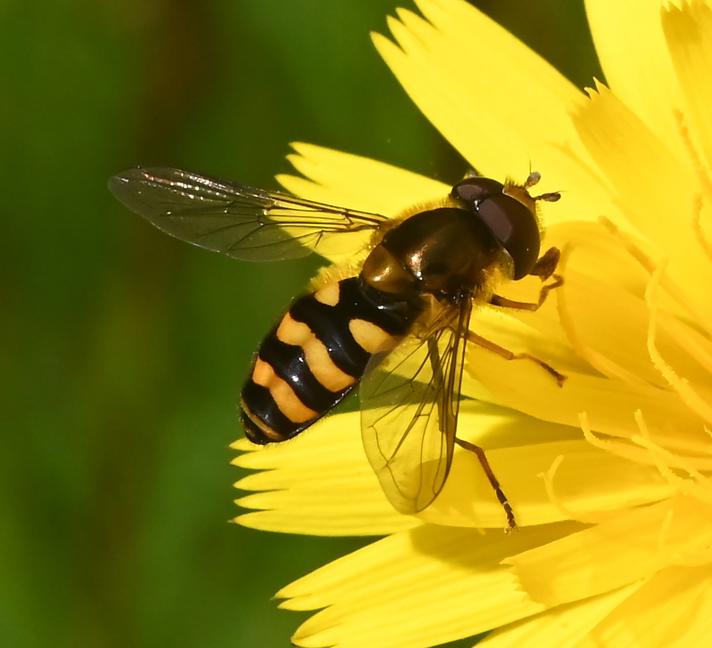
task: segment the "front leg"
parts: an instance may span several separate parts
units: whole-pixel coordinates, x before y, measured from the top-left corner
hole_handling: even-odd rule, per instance
[[[555,247],[551,247],[539,258],[529,274],[534,276],[538,276],[543,281],[549,278],[555,271],[560,259],[560,250]]]
[[[491,297],[490,302],[493,305],[520,310],[536,311],[543,305],[550,291],[563,285],[564,281],[563,277],[554,273],[560,258],[560,251],[554,247],[550,247],[538,260],[529,274],[538,277],[545,282],[549,277],[553,277],[553,281],[541,288],[538,300],[534,302],[523,302],[509,299],[496,294]],[[566,376],[557,371],[550,365],[544,361],[528,353],[515,353],[469,330],[468,339],[472,342],[508,360],[516,360],[527,359],[536,363],[549,373],[556,381],[560,388],[565,383]]]
[[[521,310],[536,311],[543,305],[550,291],[563,285],[565,279],[560,275],[554,274],[560,258],[560,253],[559,249],[555,247],[551,247],[539,259],[534,266],[529,274],[533,276],[538,276],[542,282],[552,276],[554,280],[552,283],[542,286],[537,302],[523,302],[509,299],[496,294],[491,297],[490,303],[497,306]]]

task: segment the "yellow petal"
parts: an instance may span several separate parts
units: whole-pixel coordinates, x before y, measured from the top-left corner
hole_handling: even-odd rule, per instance
[[[628,292],[642,298],[651,275],[626,247],[627,239],[622,239],[600,222],[590,223],[572,222],[558,224],[547,231],[545,240],[546,244],[555,246],[564,252],[570,251],[565,267],[581,273],[587,273]],[[565,268],[561,264],[556,270],[560,272]]]
[[[556,70],[504,29],[462,0],[421,0],[418,4],[427,21],[408,11],[398,10],[398,19],[388,20],[395,43],[378,34],[373,36],[374,44],[405,90],[430,121],[475,168],[485,175],[501,179],[510,176],[525,178],[531,165],[542,173],[542,191],[565,190],[564,205],[544,206],[546,223],[565,218],[595,218],[602,210],[611,211],[610,204],[590,157],[581,144],[571,124],[569,111],[581,98],[581,93]],[[522,97],[526,98],[527,110],[521,110]]]
[[[555,290],[550,300],[559,306],[551,322],[552,310],[547,303],[535,317],[530,314],[530,323],[540,322],[544,316],[549,326],[548,337],[558,336],[555,325],[560,322],[577,354],[603,374],[630,382],[645,380],[660,387],[669,385],[651,361],[646,334],[650,321],[648,289],[652,276],[625,248],[622,240],[618,240],[597,223],[557,225],[549,238],[566,250],[556,271],[564,276],[564,285]],[[664,307],[680,313],[680,306],[667,294],[657,290],[655,295],[657,326],[656,344],[663,356],[671,359],[677,371],[690,381],[700,383],[708,382],[712,365],[712,346],[706,338],[679,318],[662,311]]]
[[[684,154],[674,117],[674,110],[683,108],[683,100],[674,70],[669,57],[661,23],[661,3],[655,0],[636,2],[613,0],[585,0],[586,11],[596,50],[608,84],[626,105],[678,155]]]
[[[464,402],[458,423],[458,436],[481,445],[487,450],[488,459],[513,507],[520,526],[550,523],[575,517],[582,519],[657,500],[670,495],[673,489],[661,476],[655,467],[633,463],[602,451],[579,439],[581,433],[573,428],[548,424],[482,403]],[[329,417],[290,442],[264,448],[238,457],[234,462],[243,467],[263,470],[239,480],[236,485],[239,489],[259,492],[239,499],[238,505],[259,511],[241,515],[235,520],[244,525],[267,530],[325,535],[377,535],[417,526],[416,517],[398,515],[386,501],[361,448],[358,415],[353,413]],[[452,469],[442,493],[420,516],[422,520],[441,525],[505,528],[505,514],[474,454],[457,447]],[[560,456],[564,458],[552,481],[557,498],[551,498],[542,476]]]
[[[651,282],[647,298],[650,311],[650,319],[647,335],[647,344],[652,362],[669,385],[680,396],[681,401],[708,424],[712,424],[712,392],[710,382],[712,367],[712,354],[708,340],[693,331],[688,335],[683,334],[686,327],[682,321],[678,327],[671,327],[669,317],[667,330],[673,332],[673,337],[681,348],[691,348],[696,352],[691,355],[690,359],[701,360],[701,370],[696,374],[679,375],[683,358],[666,356],[665,352],[661,352],[661,346],[658,339],[658,325],[659,315],[656,297],[657,293],[657,284],[662,273],[658,271]],[[684,370],[694,372],[694,366],[688,363]],[[678,339],[680,335],[684,336],[683,340]]]
[[[488,449],[487,438],[489,430],[483,429],[477,417],[464,414],[458,422],[458,436],[477,442],[480,435],[485,439],[479,443],[486,449],[488,461],[512,507],[519,526],[545,524],[573,518],[584,521],[600,519],[614,511],[658,500],[671,495],[674,491],[654,466],[646,466],[626,460],[595,448],[583,440],[575,440],[546,443],[542,442],[514,447]],[[506,528],[505,514],[479,462],[474,454],[457,446],[452,468],[442,492],[434,502],[418,516],[421,520],[440,525]],[[534,435],[526,430],[531,420],[523,416],[511,416],[508,421],[504,419],[498,423],[500,435],[513,438],[527,435],[530,439]],[[548,493],[543,476],[560,457],[561,462],[551,479],[555,498]]]
[[[658,333],[656,337],[656,346],[661,347],[659,340],[661,332],[671,345],[677,345],[678,352],[667,351],[662,354],[674,358],[678,372],[687,376],[688,382],[704,383],[708,390],[712,369],[712,343],[710,339],[681,320],[660,312],[658,312]],[[712,402],[708,397],[707,402]]]
[[[645,300],[595,276],[589,276],[570,270],[565,272],[566,279],[558,294],[561,316],[567,322],[571,336],[575,338],[577,351],[585,358],[602,374],[628,382],[645,382],[663,388],[668,385],[650,361],[645,332],[648,326],[649,314]],[[689,360],[686,365],[699,371],[700,367],[690,359],[670,337],[661,333],[657,342],[682,362]]]
[[[328,203],[377,213],[393,217],[412,205],[446,197],[451,189],[449,185],[380,161],[306,143],[292,143],[295,153],[288,157],[297,171],[310,180],[309,184],[294,184],[295,177],[282,174],[276,178],[286,188],[303,197]]]
[[[270,507],[271,510],[255,511],[236,516],[233,521],[243,526],[263,531],[330,537],[345,536],[381,536],[418,526],[417,521],[404,518],[396,520],[390,511],[374,511],[369,502],[356,505],[344,500],[337,502],[305,502],[308,496],[303,493],[293,497],[264,493],[259,496],[246,497],[235,501],[239,506],[253,508]]]
[[[641,298],[645,298],[652,276],[658,267],[648,244],[641,237],[614,225],[610,220],[604,217],[597,222],[570,222],[560,223],[547,230],[544,242],[547,247],[551,245],[559,248],[562,252],[562,261],[557,270],[560,274],[565,267],[597,278]],[[658,298],[660,309],[688,320],[694,311],[680,298],[678,288],[663,275]],[[556,313],[554,317],[557,321],[560,315]],[[557,297],[557,290],[552,295]]]
[[[295,153],[289,156],[290,162],[307,178],[285,174],[277,176],[278,183],[295,195],[328,204],[371,212],[391,217],[416,204],[442,198],[449,193],[450,187],[439,182],[388,164],[363,157],[305,143],[292,143]],[[319,247],[319,254],[333,263],[353,262],[365,249],[371,236],[370,230],[348,234],[341,234],[322,241]]]
[[[564,253],[556,272],[563,275],[565,286],[568,280],[566,275],[569,270],[591,275],[603,282],[643,299],[651,276],[630,253],[621,240],[600,223],[592,222],[569,221],[564,223],[558,223],[547,229],[542,248],[556,247]],[[496,309],[508,317],[500,320],[502,327],[509,328],[511,318],[516,318],[541,334],[546,342],[543,346],[562,345],[568,348],[567,364],[576,363],[567,331],[561,325],[557,301],[562,291],[559,287],[550,291],[544,304],[535,312],[506,308]],[[539,279],[527,277],[519,281],[507,283],[498,288],[496,292],[511,299],[528,302],[537,302],[543,287]],[[496,328],[493,319],[491,326],[487,315],[479,314],[492,309],[481,309],[474,315],[472,328],[479,333],[480,319],[485,318],[487,328]],[[528,335],[525,331],[517,330],[510,337],[514,340]],[[528,342],[528,352],[536,352]],[[567,355],[563,348],[556,353]],[[605,301],[599,305],[602,311],[605,306]],[[665,308],[669,307],[669,299],[665,303]],[[583,366],[579,357],[578,364]],[[661,297],[667,296],[664,292]]]
[[[686,101],[687,113],[691,119],[691,123],[686,125],[694,128],[695,141],[699,143],[708,163],[712,163],[712,119],[710,119],[709,108],[712,103],[712,81],[709,74],[712,69],[712,9],[698,0],[685,4],[679,9],[673,5],[667,6],[662,13],[662,24],[672,60]]]
[[[276,595],[287,600],[281,606],[298,610],[327,607],[313,616],[297,630],[292,640],[299,646],[314,647],[362,648],[366,646],[387,646],[391,648],[430,646],[475,634],[540,612],[544,607],[532,603],[520,589],[508,568],[498,564],[509,553],[556,538],[576,527],[562,524],[522,530],[518,533],[506,535],[500,531],[480,534],[473,530],[425,526],[388,537],[338,560],[287,586]]]
[[[488,648],[519,648],[523,646],[579,646],[579,642],[614,610],[639,589],[639,584],[635,584],[573,604],[557,607],[534,617],[494,631],[476,645]]]
[[[383,495],[377,479],[367,462],[361,443],[359,412],[326,417],[291,441],[265,446],[255,446],[242,442],[237,448],[253,450],[236,458],[233,463],[239,466],[263,471],[243,478],[235,486],[240,489],[260,492],[238,499],[238,505],[259,510],[238,516],[235,521],[243,525],[264,530],[320,535],[380,535],[414,527],[420,524],[417,519],[397,513]]]
[[[601,646],[626,648],[630,646],[658,646],[668,648],[708,645],[712,629],[712,570],[709,565],[693,568],[677,567],[667,569],[656,575],[618,608],[590,634],[591,646]]]
[[[586,362],[576,355],[567,337],[566,333],[560,324],[556,310],[556,300],[558,296],[554,295],[545,306],[536,313],[493,307],[486,307],[478,309],[471,318],[470,329],[475,333],[512,351],[530,353],[546,361],[561,373],[595,373]],[[519,361],[511,365],[514,371],[518,367]],[[470,343],[468,348],[475,348],[474,343]],[[505,296],[510,294],[506,291],[501,291]]]
[[[712,303],[705,290],[699,290],[697,282],[709,273],[709,263],[692,226],[697,214],[696,198],[699,194],[697,180],[685,161],[680,159],[637,118],[619,99],[603,86],[599,86],[597,92],[592,92],[591,100],[577,112],[574,118],[582,138],[594,157],[605,170],[624,212],[630,221],[656,248],[658,259],[669,259],[667,271],[671,279],[678,283],[703,322],[712,318]]]
[[[690,497],[678,496],[670,500],[623,513],[608,521],[506,559],[505,563],[514,566],[523,588],[532,598],[549,606],[575,601],[612,590],[650,576],[660,570],[672,565],[712,560],[712,527],[709,523],[712,507]]]
[[[580,413],[588,413],[592,430],[614,436],[629,438],[638,432],[634,417],[636,410],[642,410],[652,438],[659,444],[669,448],[710,457],[712,453],[710,440],[704,429],[702,421],[685,407],[675,393],[644,385],[634,385],[617,380],[565,371],[567,379],[561,388],[550,375],[531,360],[506,360],[485,349],[469,344],[468,348],[467,381],[463,380],[463,392],[468,396],[515,409],[542,420],[578,427]]]

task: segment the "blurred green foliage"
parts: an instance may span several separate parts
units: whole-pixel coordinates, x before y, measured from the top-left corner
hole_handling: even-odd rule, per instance
[[[233,403],[255,347],[291,297],[301,289],[317,262],[245,266],[170,239],[115,203],[105,188],[108,175],[135,164],[167,164],[274,188],[273,174],[286,170],[287,142],[300,139],[380,158],[451,181],[462,173],[464,165],[406,98],[369,43],[368,31],[385,29],[385,15],[401,3],[396,0],[122,0],[57,0],[31,3],[9,0],[0,5],[0,63],[5,94],[0,111],[0,152],[4,241],[1,265],[2,403],[0,414],[0,647],[285,646],[300,617],[277,610],[269,598],[280,586],[364,542],[351,539],[319,539],[259,533],[227,523],[236,513],[228,444],[241,435]],[[479,4],[548,57],[581,86],[598,72],[580,4],[551,0],[528,3],[489,0]]]

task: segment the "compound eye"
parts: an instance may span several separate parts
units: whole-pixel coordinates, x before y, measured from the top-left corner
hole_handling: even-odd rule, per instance
[[[514,279],[520,279],[529,273],[539,257],[540,245],[540,234],[537,221],[530,209],[515,199],[504,194],[500,194],[489,197],[478,205],[478,213],[481,219],[487,226],[495,237],[510,255],[514,264]]]
[[[464,180],[454,186],[451,192],[452,197],[463,202],[469,206],[475,206],[486,198],[502,193],[503,185],[495,180],[481,177],[472,177]]]

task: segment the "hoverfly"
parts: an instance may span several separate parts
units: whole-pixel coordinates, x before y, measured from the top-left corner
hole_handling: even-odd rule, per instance
[[[466,346],[469,340],[508,357],[530,357],[562,383],[563,377],[543,362],[525,354],[514,354],[472,333],[469,326],[473,305],[485,303],[535,310],[560,280],[554,273],[560,252],[553,247],[540,257],[541,232],[536,214],[536,201],[558,201],[558,192],[531,196],[528,189],[539,181],[539,173],[531,173],[523,185],[470,175],[453,186],[449,195],[429,206],[414,208],[394,219],[379,214],[334,206],[169,168],[133,168],[111,178],[109,188],[123,204],[169,234],[189,243],[247,261],[277,261],[308,255],[333,237],[364,230],[372,235],[361,270],[327,282],[295,300],[260,345],[240,399],[241,418],[247,438],[257,444],[281,442],[302,432],[329,411],[359,384],[364,450],[389,500],[399,512],[414,513],[426,508],[442,490],[450,469],[455,443],[476,453],[506,513],[509,527],[515,527],[515,516],[481,448],[457,438],[457,422]],[[542,287],[538,303],[513,302],[497,295],[494,288],[503,280],[517,280],[532,274],[544,281],[553,275],[555,282]]]

